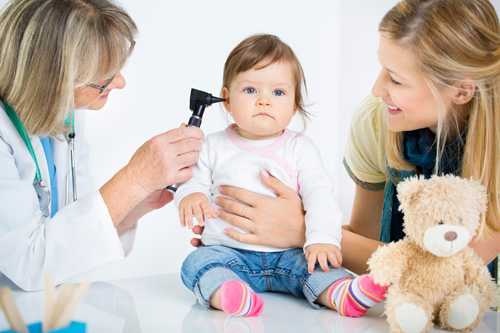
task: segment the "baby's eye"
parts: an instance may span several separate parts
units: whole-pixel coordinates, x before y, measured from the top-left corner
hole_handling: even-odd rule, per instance
[[[286,92],[282,89],[277,89],[273,90],[273,95],[276,96],[285,96],[286,94]]]
[[[253,87],[246,87],[242,89],[243,92],[247,94],[255,94],[257,92],[255,88]]]

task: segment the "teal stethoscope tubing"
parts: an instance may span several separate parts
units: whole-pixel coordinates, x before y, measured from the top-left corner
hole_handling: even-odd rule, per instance
[[[2,102],[6,113],[9,118],[24,142],[35,164],[36,170],[35,177],[33,183],[33,185],[37,193],[44,216],[49,216],[48,210],[49,202],[49,192],[47,187],[44,183],[41,174],[41,170],[29,136],[25,127],[11,106],[7,102]],[[65,126],[70,129],[67,138],[69,147],[71,176],[72,177],[73,197],[73,201],[77,201],[76,180],[76,169],[74,155],[74,139],[75,135],[74,126],[75,123],[74,118],[74,112],[71,112],[65,120]]]

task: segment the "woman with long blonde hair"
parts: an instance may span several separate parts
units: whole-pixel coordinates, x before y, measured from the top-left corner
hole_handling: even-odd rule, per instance
[[[430,175],[451,173],[480,181],[488,191],[488,211],[482,218],[484,231],[472,246],[487,264],[500,252],[500,25],[493,5],[487,0],[406,0],[399,3],[386,14],[380,25],[379,60],[383,68],[373,88],[374,98],[369,98],[354,118],[345,161],[346,168],[357,184],[356,196],[350,228],[353,233],[346,232],[346,241],[363,242],[359,235],[376,240],[379,232],[384,243],[403,238],[402,217],[396,195],[395,184],[414,174]],[[376,247],[376,243],[372,243],[374,247],[366,247],[367,257]],[[381,211],[381,224],[369,222],[377,220]]]
[[[147,213],[163,206],[172,200],[172,195],[163,189],[167,186],[185,181],[191,177],[191,168],[197,161],[202,139],[200,129],[182,127],[154,137],[138,149],[127,164],[99,189],[89,187],[88,148],[83,139],[78,120],[81,109],[99,110],[105,105],[112,90],[125,88],[125,80],[121,71],[134,46],[135,23],[125,11],[107,0],[11,0],[0,13],[0,285],[6,280],[25,290],[41,289],[44,273],[49,273],[57,283],[125,256],[131,248],[138,219]]]

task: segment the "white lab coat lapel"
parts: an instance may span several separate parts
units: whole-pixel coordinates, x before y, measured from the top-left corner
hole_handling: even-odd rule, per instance
[[[67,142],[62,134],[54,139],[54,157],[56,168],[57,175],[58,193],[58,206],[60,210],[63,207],[67,204],[66,199],[66,188],[68,173],[68,151]]]
[[[31,143],[37,159],[41,174],[43,182],[48,189],[50,194],[51,185],[46,156],[39,136],[30,136]],[[49,214],[51,210],[49,203]]]

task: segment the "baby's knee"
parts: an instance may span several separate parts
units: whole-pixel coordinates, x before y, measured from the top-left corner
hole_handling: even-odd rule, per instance
[[[223,266],[228,260],[229,254],[224,250],[214,246],[208,247],[201,247],[190,253],[182,263],[181,272],[181,277],[184,284],[187,288],[192,289],[203,273],[214,267]]]

